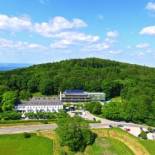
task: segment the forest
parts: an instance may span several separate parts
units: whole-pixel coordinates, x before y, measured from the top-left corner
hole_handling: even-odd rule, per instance
[[[84,59],[74,59],[51,63],[36,65],[27,68],[19,69],[11,70],[13,71],[0,72],[0,101],[2,106],[2,110],[9,110],[8,106],[6,102],[8,95],[16,96],[16,100],[27,99],[32,96],[36,93],[39,92],[44,95],[58,95],[59,91],[63,91],[66,89],[82,89],[88,91],[105,92],[107,100],[117,96],[121,96],[122,100],[120,103],[112,102],[104,107],[103,114],[106,118],[117,120],[123,120],[141,123],[145,123],[151,125],[155,125],[155,68],[150,68],[150,67],[124,63],[96,58],[88,58]]]

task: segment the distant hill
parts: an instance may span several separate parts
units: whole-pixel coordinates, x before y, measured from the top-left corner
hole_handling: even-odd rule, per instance
[[[123,103],[111,105],[107,110],[105,116],[111,119],[122,120],[145,123],[155,126],[155,68],[118,62],[96,58],[87,58],[85,59],[74,59],[51,63],[30,66],[30,67],[3,72],[0,73],[0,95],[7,91],[16,91],[20,99],[26,99],[30,97],[35,93],[41,93],[44,95],[57,95],[60,91],[64,91],[66,89],[82,89],[88,91],[105,92],[107,99],[119,96],[123,99]]]
[[[27,67],[31,65],[29,64],[25,64],[11,63],[0,63],[0,71],[6,71],[15,69],[20,68]]]

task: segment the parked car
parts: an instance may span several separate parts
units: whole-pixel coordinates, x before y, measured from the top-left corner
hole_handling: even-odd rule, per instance
[[[124,129],[128,132],[132,131],[128,128]]]
[[[120,124],[118,125],[116,126],[118,127],[125,127],[121,124]]]

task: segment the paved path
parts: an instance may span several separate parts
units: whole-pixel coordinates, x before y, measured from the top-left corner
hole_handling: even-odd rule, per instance
[[[146,127],[148,126],[139,124],[131,123],[120,121],[113,121],[103,118],[98,117],[94,115],[87,111],[85,111],[83,115],[80,117],[82,117],[89,120],[94,120],[94,118],[98,121],[102,122],[100,123],[91,123],[90,125],[93,129],[93,127],[96,128],[104,128],[109,126],[110,125],[114,126],[115,127],[119,126],[117,125],[122,125],[128,127]]]
[[[56,129],[57,125],[55,124],[40,124],[38,125],[22,125],[14,126],[4,127],[0,127],[0,135],[3,134],[13,134],[27,132],[34,132],[40,130],[52,130]]]

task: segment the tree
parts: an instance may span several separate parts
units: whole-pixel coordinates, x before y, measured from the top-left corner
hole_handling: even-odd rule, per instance
[[[143,139],[147,139],[147,135],[145,131],[142,130],[140,134],[137,136]]]
[[[4,93],[2,97],[2,110],[5,111],[12,111],[14,108],[14,106],[17,100],[17,94],[16,93],[12,91],[7,91],[9,92]]]
[[[120,96],[121,92],[123,88],[123,82],[120,80],[109,81],[111,80],[107,81],[103,81],[102,88],[103,90],[106,94],[106,98],[108,99],[118,96]]]
[[[107,104],[103,106],[103,116],[109,119],[116,120],[120,120],[118,121],[125,119],[124,108],[124,103],[118,102],[110,102],[112,103],[107,103]]]
[[[94,114],[99,114],[97,115],[101,114],[102,110],[102,105],[98,102],[90,102],[91,103],[87,103],[85,106],[86,110],[88,110],[90,112]]]
[[[4,85],[0,85],[0,113],[2,110],[2,106],[1,101],[2,103],[2,98],[3,94],[7,91],[6,87]]]
[[[87,145],[90,145],[94,143],[96,136],[96,134],[92,133],[91,130],[89,130],[87,125],[84,123],[79,122],[79,117],[76,117],[72,118],[68,117],[66,118],[60,118],[58,122],[58,125],[57,132],[60,138],[61,144],[61,145],[65,146],[69,146],[69,148],[73,151],[77,152],[78,151],[83,151]]]
[[[23,100],[27,100],[31,97],[31,93],[30,92],[26,90],[22,90],[21,92],[20,90],[19,97],[19,98]]]
[[[39,85],[39,89],[42,94],[45,95],[50,95],[54,94],[54,84],[52,80],[48,79],[45,79],[41,81]]]
[[[37,79],[39,78],[35,77],[33,77],[28,81],[27,86],[28,90],[32,93],[39,91],[38,90],[38,80]]]

